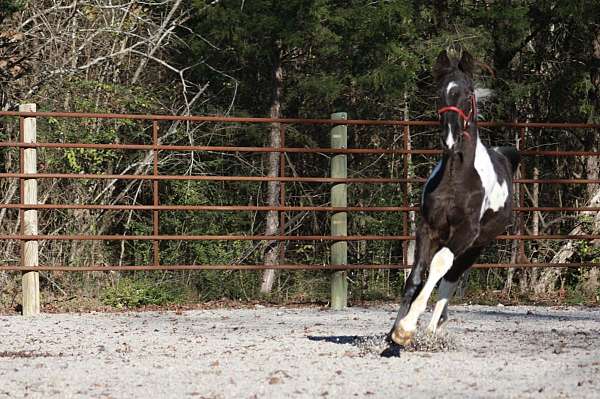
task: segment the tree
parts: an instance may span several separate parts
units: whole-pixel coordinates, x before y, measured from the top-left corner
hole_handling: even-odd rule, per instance
[[[435,119],[435,91],[429,69],[441,49],[467,49],[490,68],[479,71],[478,82],[494,89],[495,98],[479,107],[485,120],[597,121],[600,104],[600,45],[597,2],[544,0],[539,2],[503,1],[407,0],[384,1],[294,0],[289,2],[236,0],[115,2],[107,5],[92,1],[0,0],[0,107],[13,110],[20,101],[38,102],[40,110],[145,113],[181,113],[323,118],[341,110],[358,119]],[[161,214],[161,229],[178,233],[217,234],[227,231],[277,233],[281,227],[302,235],[328,232],[327,219],[310,212],[289,213],[282,227],[275,211],[263,214],[215,214]],[[278,183],[254,183],[202,184],[161,182],[161,201],[183,204],[209,203],[279,205]],[[160,163],[161,173],[215,173],[216,169],[234,174],[248,173],[278,176],[280,154],[164,153]],[[206,142],[223,145],[279,146],[279,125],[230,126],[161,123],[161,140],[173,144]],[[164,243],[163,260],[194,263],[277,263],[279,245],[274,241],[261,245],[205,242],[174,244]],[[152,165],[150,156],[68,149],[58,153],[40,151],[41,160],[52,170],[145,173]],[[39,122],[40,139],[145,142],[150,128],[141,124],[91,122],[84,125],[62,120]],[[56,197],[41,197],[41,201],[113,203],[150,201],[140,183],[62,181]],[[59,214],[46,219],[45,231],[60,232],[81,227],[81,232],[147,233],[149,214],[123,213],[116,218],[107,213],[76,212],[71,219]],[[119,263],[146,261],[152,251],[141,243],[132,249],[114,243],[88,251],[87,243],[46,242],[43,256],[61,255],[64,261]],[[547,206],[597,204],[598,185],[525,185],[525,205]],[[536,212],[522,215],[524,233],[598,232],[597,214]],[[597,177],[600,167],[597,156],[572,160],[526,157],[522,168],[527,177]],[[597,150],[599,145],[595,131],[533,130],[525,131],[526,147]],[[597,260],[596,243],[531,241],[524,246],[531,261]],[[350,201],[361,205],[399,205],[406,195],[418,205],[421,185],[349,185]],[[349,174],[354,177],[399,177],[405,157],[351,155]],[[528,269],[513,275],[523,290],[552,291],[560,281],[582,281],[588,278],[577,271]],[[349,144],[354,147],[400,148],[401,129],[351,127]],[[398,263],[403,255],[392,242],[349,245],[351,263]],[[397,214],[352,214],[351,227],[356,234],[395,234],[401,226]],[[305,176],[323,176],[329,168],[327,154],[287,154],[285,171]],[[286,202],[290,205],[324,205],[328,184],[286,184]],[[325,127],[288,126],[286,146],[328,146]],[[327,243],[287,243],[286,250],[290,262],[327,263]],[[439,140],[435,129],[413,128],[410,138],[413,148],[435,148]],[[385,280],[387,288],[395,273],[371,271],[349,274],[364,287]],[[435,159],[414,155],[409,164],[411,176],[426,177]],[[481,136],[492,145],[515,143],[515,130],[501,129]],[[498,262],[517,254],[516,248],[500,241],[498,250],[484,254],[485,261]],[[17,179],[0,181],[0,202],[14,201],[18,195]],[[285,274],[284,285],[298,276],[299,291],[307,281],[324,281],[325,273]],[[228,281],[227,273],[193,274],[200,282],[218,287]],[[17,211],[0,209],[0,227],[9,234],[16,224]],[[0,160],[5,171],[15,171],[18,164],[13,149],[1,149]],[[10,118],[2,119],[1,141],[14,141],[18,131]],[[0,248],[10,259],[17,249],[9,241]],[[48,193],[59,182],[44,180],[42,190]],[[489,272],[473,271],[471,278],[485,280]],[[500,271],[492,284],[502,285],[505,271]],[[250,297],[259,281],[251,280]],[[265,274],[265,291],[273,274]]]
[[[101,112],[173,113],[184,112],[202,96],[202,86],[193,86],[186,80],[185,67],[176,70],[170,63],[171,45],[177,38],[176,31],[190,17],[181,0],[139,2],[122,2],[108,5],[93,1],[46,1],[14,2],[2,0],[0,4],[0,14],[3,24],[0,34],[0,84],[2,109],[14,109],[22,102],[36,102],[39,110]],[[48,170],[80,171],[126,173],[141,173],[152,169],[152,154],[119,154],[113,151],[66,150],[61,152],[40,151],[38,157]],[[39,120],[37,138],[41,141],[76,141],[105,142],[133,141],[148,133],[148,127],[120,121],[92,121],[82,126],[68,120]],[[40,181],[40,203],[47,201],[114,204],[124,200],[137,201],[142,182],[122,185],[116,181],[46,181]],[[122,213],[116,217],[105,212],[76,212],[69,217],[52,212],[44,220],[41,231],[69,231],[75,227],[81,232],[127,231],[137,215]],[[119,250],[85,243],[67,243],[45,242],[42,253],[54,262],[113,263],[113,254],[118,253],[116,263],[124,260]],[[18,183],[17,179],[4,179],[0,184],[0,201],[8,203],[16,199]],[[0,209],[0,225],[4,233],[18,224],[17,212]],[[17,141],[18,127],[8,118],[2,121],[1,141]],[[3,171],[15,171],[18,164],[11,149],[3,149],[0,153]],[[2,242],[2,253],[9,259],[14,258],[15,242]],[[161,140],[182,132],[177,123],[161,131]]]
[[[313,62],[314,52],[324,45],[329,45],[335,38],[328,30],[322,29],[321,22],[328,14],[327,3],[322,0],[304,1],[300,0],[283,2],[262,0],[249,2],[240,1],[214,2],[195,2],[196,8],[201,10],[193,26],[198,37],[191,46],[196,57],[206,59],[195,70],[199,78],[208,72],[218,80],[212,92],[222,97],[223,92],[229,92],[232,99],[231,105],[253,115],[267,115],[271,118],[280,118],[282,114],[284,92],[287,79],[296,69]],[[276,242],[268,242],[263,251],[263,261],[265,265],[277,265],[279,246]],[[265,235],[276,235],[279,229],[278,211],[268,211],[265,221]],[[267,184],[266,204],[274,206],[279,205],[279,182],[270,180]],[[268,155],[266,176],[275,177],[279,174],[279,153],[273,151]],[[270,129],[268,144],[271,148],[280,146],[280,125],[274,122]],[[274,281],[274,270],[270,269],[263,274],[262,292],[270,292]],[[225,107],[221,101],[215,101]]]

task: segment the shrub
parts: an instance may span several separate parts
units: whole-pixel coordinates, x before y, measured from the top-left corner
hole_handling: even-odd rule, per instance
[[[185,291],[180,287],[165,283],[159,283],[146,279],[121,278],[115,286],[105,289],[102,295],[102,302],[106,305],[112,306],[118,308],[133,308],[148,305],[163,305],[175,303],[181,303],[185,298]]]

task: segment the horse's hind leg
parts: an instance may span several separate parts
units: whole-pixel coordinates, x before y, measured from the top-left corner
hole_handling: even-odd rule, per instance
[[[455,291],[459,278],[465,271],[471,267],[481,253],[482,248],[471,248],[463,254],[456,258],[452,267],[441,281],[438,290],[438,300],[436,303],[431,320],[427,328],[428,333],[433,334],[448,320],[448,303]]]
[[[438,290],[438,299],[435,305],[431,320],[427,328],[427,333],[434,335],[438,329],[448,318],[448,302],[453,295],[457,285],[457,281],[452,282],[443,278],[440,283]]]

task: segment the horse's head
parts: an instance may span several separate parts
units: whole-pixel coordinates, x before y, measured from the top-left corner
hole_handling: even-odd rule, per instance
[[[444,51],[439,54],[433,70],[433,74],[439,87],[439,98],[438,111],[442,128],[442,141],[447,149],[452,150],[460,143],[466,140],[472,141],[476,140],[477,131],[476,124],[477,111],[475,94],[472,80],[473,76],[474,62],[473,58],[468,52],[464,51],[460,60],[449,58],[448,53]]]

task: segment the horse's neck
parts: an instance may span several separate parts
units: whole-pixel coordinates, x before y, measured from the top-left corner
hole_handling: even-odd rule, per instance
[[[463,140],[459,147],[448,153],[443,158],[445,174],[444,178],[454,180],[458,180],[475,171],[475,159],[477,151],[485,150],[485,148],[478,138],[478,135],[476,135],[468,140]]]

